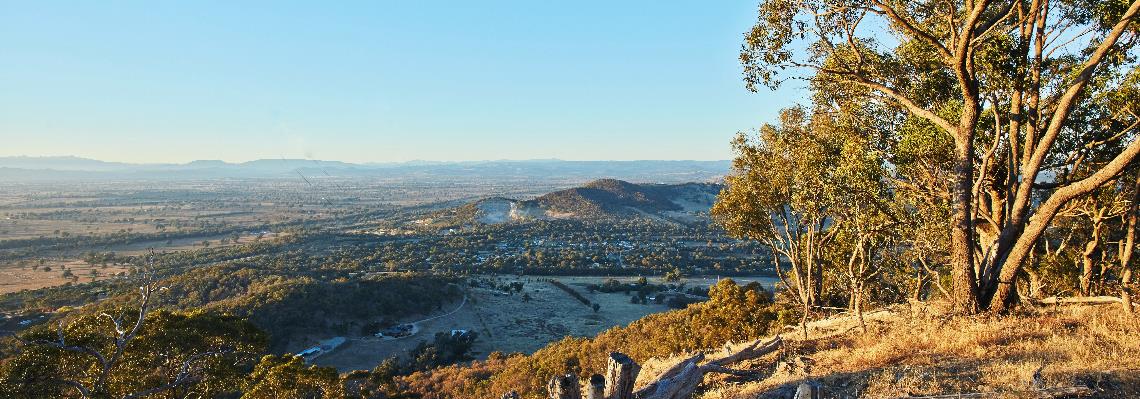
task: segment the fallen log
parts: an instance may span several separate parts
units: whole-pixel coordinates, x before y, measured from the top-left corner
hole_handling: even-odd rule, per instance
[[[1116,304],[1121,304],[1122,302],[1121,298],[1113,296],[1097,296],[1093,297],[1050,297],[1038,300],[1031,300],[1034,304],[1049,305],[1093,305]],[[1133,303],[1135,306],[1140,307],[1140,304]]]
[[[1062,387],[1039,390],[1032,393],[1032,397],[1038,399],[1048,399],[1091,396],[1096,391],[1086,386],[1074,386],[1072,387]]]
[[[688,398],[696,387],[703,379],[704,372],[697,366],[697,362],[703,360],[704,354],[699,354],[682,361],[664,372],[654,381],[634,393],[634,397],[642,399]]]
[[[703,380],[704,375],[710,373],[725,373],[739,375],[748,373],[728,368],[729,365],[761,357],[778,349],[782,344],[782,338],[778,336],[766,342],[759,340],[754,341],[744,348],[726,357],[714,360],[702,365],[697,365],[705,357],[702,353],[684,360],[663,373],[654,381],[636,392],[633,396],[643,399],[676,399],[689,398]]]
[[[766,342],[759,340],[754,340],[751,344],[731,355],[715,360],[709,362],[709,365],[724,366],[761,357],[778,349],[782,344],[782,338],[779,336],[776,337]]]

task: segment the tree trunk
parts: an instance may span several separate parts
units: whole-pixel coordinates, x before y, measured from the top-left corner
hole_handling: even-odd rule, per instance
[[[813,266],[811,271],[812,275],[810,280],[812,284],[811,289],[811,297],[812,299],[809,305],[814,307],[822,305],[823,283],[823,268],[818,259],[812,262]]]
[[[922,301],[922,293],[926,284],[926,276],[924,272],[921,268],[916,268],[916,274],[914,290],[911,295],[911,299],[915,301]]]
[[[801,321],[800,325],[802,333],[803,339],[806,340],[808,339],[807,327],[806,326],[810,311],[810,307],[804,304],[803,309],[803,313],[801,317]]]
[[[973,249],[974,241],[974,232],[971,215],[973,175],[973,143],[972,124],[969,131],[959,133],[956,142],[957,159],[955,164],[951,224],[951,262],[953,269],[953,298],[955,311],[965,314],[973,314],[979,310],[977,283]]]
[[[1033,215],[1006,254],[1000,253],[992,266],[998,278],[992,280],[986,279],[985,296],[980,298],[991,312],[1003,312],[1016,302],[1015,279],[1032,248],[1056,213],[1058,208],[1074,198],[1089,192],[1117,176],[1140,153],[1140,140],[1133,139],[1124,150],[1099,170],[1086,178],[1059,189],[1046,199]],[[1023,178],[1016,200],[1029,200],[1028,196],[1021,195],[1030,190],[1049,150],[1082,92],[1092,79],[1094,72],[1140,12],[1140,1],[1133,1],[1108,34],[1092,53],[1075,80],[1055,103],[1049,122],[1034,150],[1030,150],[1033,140],[1026,138],[1025,154],[1034,153],[1023,164]],[[1014,213],[1023,207],[1015,205]],[[1019,223],[1011,227],[1020,228]]]
[[[1095,232],[1093,238],[1086,243],[1085,247],[1081,254],[1081,273],[1079,279],[1079,291],[1082,296],[1087,296],[1091,295],[1092,289],[1092,280],[1095,273],[1095,262],[1092,255],[1096,252],[1099,239],[1097,239]]]
[[[1029,269],[1027,269],[1028,278],[1029,286],[1027,292],[1029,298],[1039,298],[1042,285],[1041,280],[1040,274]]]
[[[1140,173],[1136,173],[1136,177],[1133,187],[1133,197],[1127,209],[1126,222],[1126,233],[1125,238],[1119,245],[1119,256],[1121,271],[1121,295],[1123,311],[1130,315],[1134,313],[1132,302],[1131,282],[1132,274],[1131,260],[1136,244],[1136,230],[1139,219],[1138,210],[1140,210]]]

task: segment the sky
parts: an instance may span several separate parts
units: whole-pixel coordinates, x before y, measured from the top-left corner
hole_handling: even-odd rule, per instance
[[[150,163],[216,159],[232,162],[287,157],[361,162],[442,161],[557,158],[571,160],[730,159],[732,135],[774,120],[779,110],[803,100],[805,90],[792,84],[775,92],[750,93],[744,88],[738,56],[744,33],[755,22],[757,1],[375,1],[300,2],[215,1],[65,2],[0,0],[0,156],[79,156],[110,161]]]

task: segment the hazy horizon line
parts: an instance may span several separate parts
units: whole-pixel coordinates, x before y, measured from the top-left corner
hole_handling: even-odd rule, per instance
[[[182,161],[137,162],[96,158],[73,155],[25,155],[0,155],[0,159],[69,159],[142,166],[149,165],[184,165],[199,162],[221,162],[227,164],[238,165],[251,162],[280,160],[285,161],[304,161],[335,162],[360,165],[377,164],[439,163],[437,164],[462,163],[519,162],[535,162],[546,161],[569,162],[719,162],[731,161],[731,159],[579,159],[549,158],[517,158],[450,160],[418,159],[395,161],[382,161],[378,160],[370,161],[349,161],[334,159],[280,157],[272,158],[254,158],[238,161],[205,158]]]

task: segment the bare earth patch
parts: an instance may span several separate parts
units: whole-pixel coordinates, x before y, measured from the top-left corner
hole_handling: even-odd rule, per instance
[[[30,290],[66,284],[74,280],[63,276],[65,266],[77,278],[73,282],[82,283],[111,278],[116,274],[127,271],[127,266],[109,265],[103,268],[100,264],[94,266],[78,260],[47,261],[42,265],[37,265],[34,271],[30,265],[0,264],[0,294]],[[96,270],[97,275],[92,276],[91,270]]]

